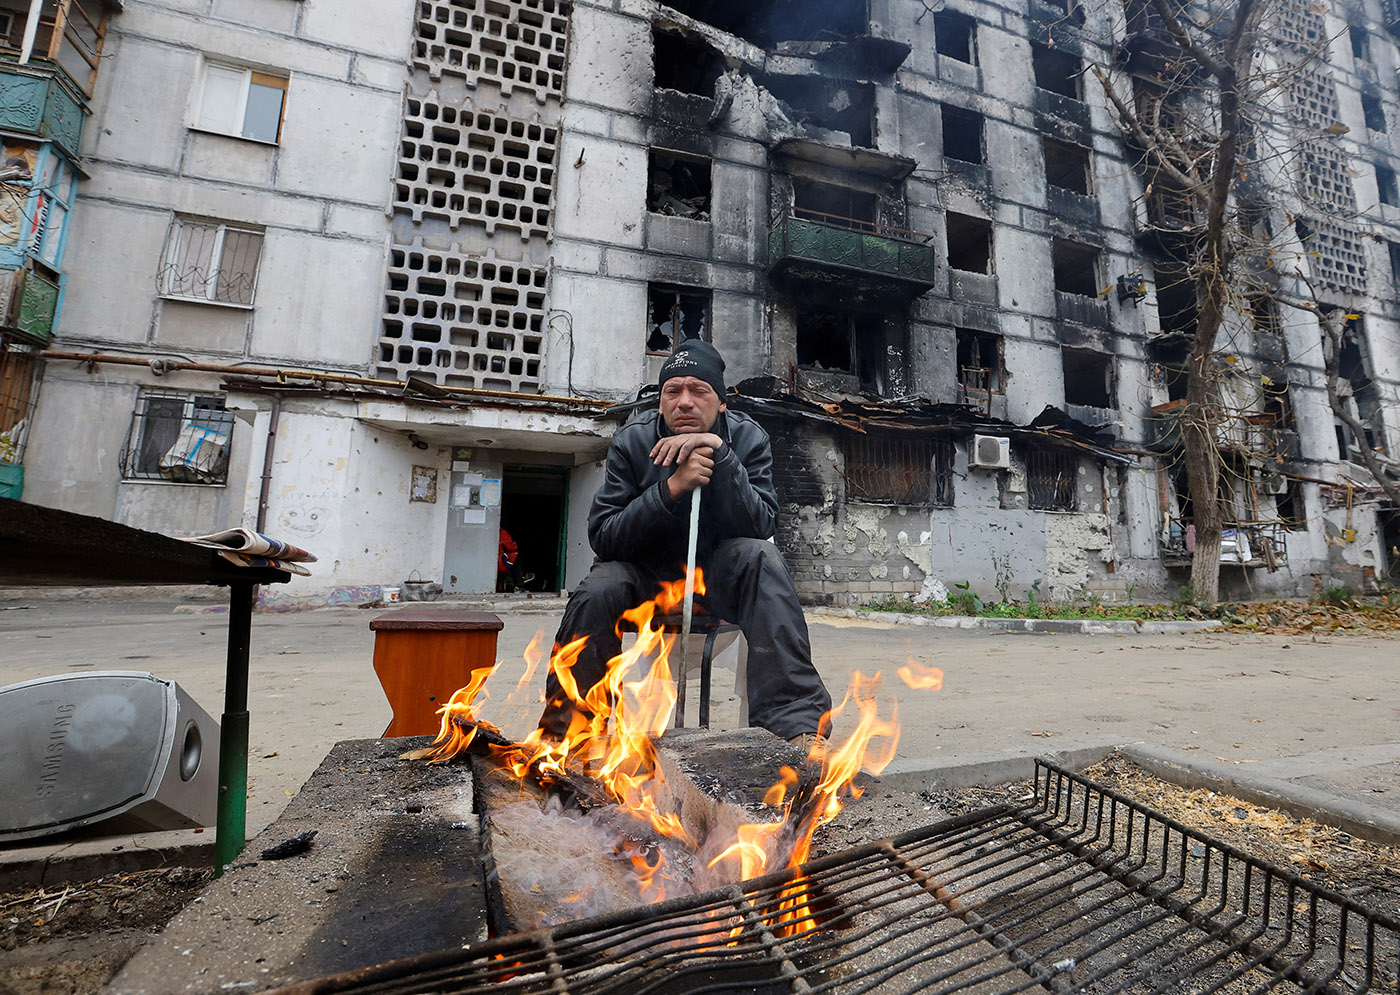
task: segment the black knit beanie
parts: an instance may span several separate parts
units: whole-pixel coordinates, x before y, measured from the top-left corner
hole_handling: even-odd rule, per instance
[[[663,386],[667,380],[676,377],[694,377],[708,383],[722,399],[725,395],[724,372],[725,362],[713,345],[700,339],[686,339],[662,365],[657,386]]]

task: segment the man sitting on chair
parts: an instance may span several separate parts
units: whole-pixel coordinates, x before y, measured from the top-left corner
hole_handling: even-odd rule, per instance
[[[616,625],[624,611],[656,596],[662,582],[684,578],[692,494],[703,487],[696,561],[704,573],[706,593],[696,598],[711,613],[737,622],[748,642],[747,691],[750,722],[805,748],[827,729],[831,698],[811,661],[808,631],[791,577],[776,546],[767,540],[775,531],[777,499],[772,479],[772,454],[768,434],[748,415],[726,411],[723,359],[712,345],[696,338],[682,343],[660,368],[660,409],[637,414],[614,435],[607,457],[604,481],[594,498],[588,521],[588,537],[598,560],[570,599],[554,642],[556,649],[585,634],[589,639],[572,669],[581,696],[604,676],[607,661],[621,651]],[[539,723],[547,735],[559,739],[567,732],[575,710],[552,673],[547,684],[547,705]]]

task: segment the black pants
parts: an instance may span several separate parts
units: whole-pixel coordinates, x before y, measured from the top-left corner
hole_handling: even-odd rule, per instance
[[[747,690],[750,724],[767,729],[783,739],[828,729],[824,717],[831,707],[831,698],[811,661],[808,631],[790,574],[776,546],[763,540],[737,539],[724,542],[700,558],[707,594],[696,599],[710,612],[737,623],[748,641]],[[652,566],[613,561],[596,563],[569,601],[555,641],[556,648],[586,634],[589,638],[572,671],[582,696],[604,676],[607,661],[622,651],[615,625],[624,611],[658,595],[661,581],[682,578],[683,566],[667,571]],[[547,681],[547,704],[540,723],[544,731],[557,737],[567,732],[574,705],[566,699],[553,673]]]

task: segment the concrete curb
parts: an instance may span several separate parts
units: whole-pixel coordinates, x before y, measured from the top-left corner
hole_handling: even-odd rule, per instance
[[[1278,778],[1251,776],[1246,773],[1223,772],[1201,763],[1183,760],[1176,751],[1145,743],[1123,745],[1118,752],[1156,776],[1184,787],[1205,789],[1231,795],[1247,802],[1278,809],[1296,818],[1305,818],[1339,828],[1352,835],[1375,842],[1391,845],[1400,844],[1400,815],[1363,802],[1331,794]]]
[[[177,866],[191,867],[212,866],[214,859],[214,830],[208,829],[131,834],[63,843],[38,843],[0,851],[0,892],[13,892],[42,886],[47,888],[71,882],[89,880],[106,875]]]
[[[1207,765],[1182,759],[1177,751],[1145,742],[1103,742],[1074,745],[1044,754],[991,753],[949,765],[937,763],[935,758],[910,758],[893,762],[881,776],[881,780],[900,790],[915,794],[931,789],[991,785],[1031,779],[1037,755],[1070,770],[1079,771],[1116,752],[1158,778],[1189,790],[1206,789],[1233,796],[1247,802],[1277,809],[1295,818],[1304,818],[1335,827],[1359,838],[1388,845],[1400,845],[1400,814],[1358,801],[1280,779],[1217,770]]]
[[[1223,625],[1219,620],[1185,621],[1127,620],[1080,620],[993,618],[966,616],[926,616],[895,612],[832,608],[809,609],[810,615],[862,619],[890,624],[940,628],[979,629],[1001,633],[1028,633],[1105,635],[1182,634],[1217,629]]]

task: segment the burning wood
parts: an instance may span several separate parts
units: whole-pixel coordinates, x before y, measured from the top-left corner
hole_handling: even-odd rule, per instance
[[[857,726],[841,745],[818,744],[802,764],[782,767],[779,780],[764,795],[764,815],[706,796],[657,746],[656,740],[669,727],[676,699],[668,657],[673,645],[655,621],[681,598],[685,581],[666,586],[657,598],[623,614],[638,634],[637,642],[610,661],[603,681],[581,693],[569,673],[583,640],[558,649],[548,665],[578,709],[574,725],[559,743],[544,739],[538,728],[517,742],[472,712],[473,703],[492,671],[478,671],[444,708],[432,759],[441,763],[463,753],[481,758],[512,779],[485,778],[494,795],[489,828],[494,844],[524,883],[516,887],[514,905],[535,911],[511,914],[517,924],[531,926],[622,907],[732,883],[807,860],[815,832],[862,792],[853,781],[864,767],[877,775],[893,757],[898,738],[897,722],[880,718],[875,693],[879,679],[857,675],[834,716],[853,705],[858,712]],[[799,878],[784,893],[788,932],[801,932],[814,927]],[[590,834],[596,836],[598,881],[580,884],[580,862],[568,858]],[[910,663],[900,674],[910,686],[937,688],[942,674]],[[641,679],[629,679],[646,658],[654,661]],[[507,867],[499,867],[502,889],[507,886]],[[631,885],[619,884],[623,871]],[[568,882],[559,871],[569,866]]]

